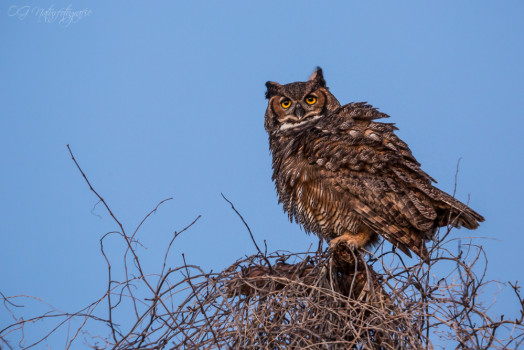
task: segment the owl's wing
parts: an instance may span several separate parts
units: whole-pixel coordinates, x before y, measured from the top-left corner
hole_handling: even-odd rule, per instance
[[[343,107],[333,114],[321,119],[309,132],[314,134],[315,141],[304,145],[304,150],[310,163],[320,166],[324,179],[328,179],[338,192],[345,193],[351,208],[367,226],[409,255],[409,248],[422,258],[427,259],[427,251],[424,244],[424,240],[431,237],[437,227],[449,224],[471,228],[476,228],[483,218],[468,207],[447,194],[432,186],[433,179],[420,169],[420,165],[413,156],[408,146],[393,133],[396,128],[393,124],[379,123],[371,120],[388,116],[364,103],[354,103]]]

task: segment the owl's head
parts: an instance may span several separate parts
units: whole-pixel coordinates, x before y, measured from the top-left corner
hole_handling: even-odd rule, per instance
[[[341,105],[338,101],[329,91],[326,85],[321,68],[318,66],[307,82],[297,82],[281,85],[275,82],[268,81],[266,84],[267,90],[266,97],[269,101],[265,117],[265,129],[271,134],[278,131],[292,128],[296,126],[301,125],[312,119],[324,115],[337,109]]]

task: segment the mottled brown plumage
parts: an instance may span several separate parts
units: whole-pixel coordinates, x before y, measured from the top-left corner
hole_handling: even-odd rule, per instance
[[[395,125],[374,121],[389,116],[362,102],[341,106],[327,88],[319,67],[308,81],[282,85],[272,82],[266,83],[269,102],[265,117],[265,127],[269,135],[270,150],[273,156],[273,177],[279,197],[285,211],[308,232],[312,232],[332,243],[343,240],[356,247],[365,247],[376,242],[381,235],[409,256],[411,250],[427,262],[428,256],[424,241],[432,238],[437,228],[448,225],[475,229],[484,218],[464,204],[432,185],[433,179],[422,170],[407,145],[394,134]]]

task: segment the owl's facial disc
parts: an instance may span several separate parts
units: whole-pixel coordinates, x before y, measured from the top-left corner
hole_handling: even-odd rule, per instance
[[[322,71],[318,68],[307,82],[296,82],[283,85],[269,80],[266,84],[267,89],[266,97],[269,101],[265,119],[265,129],[271,134],[283,130],[298,127],[306,124],[341,106],[331,93],[330,94],[322,75]]]
[[[304,94],[294,94],[290,96],[283,95],[274,97],[272,102],[273,110],[275,111],[277,123],[281,125],[280,130],[288,129],[297,126],[305,124],[314,118],[315,120],[322,113],[325,100],[324,94],[320,91],[315,91]]]

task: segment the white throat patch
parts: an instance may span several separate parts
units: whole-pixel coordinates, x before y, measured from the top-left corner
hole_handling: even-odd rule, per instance
[[[324,115],[318,115],[311,118],[305,120],[301,122],[295,123],[288,123],[290,122],[284,123],[280,126],[279,131],[282,131],[294,128],[308,123],[318,119]]]

